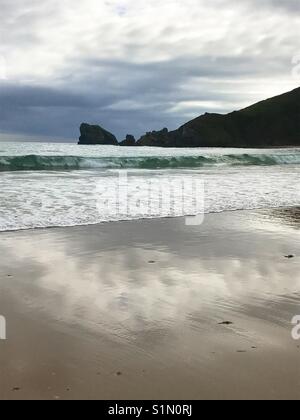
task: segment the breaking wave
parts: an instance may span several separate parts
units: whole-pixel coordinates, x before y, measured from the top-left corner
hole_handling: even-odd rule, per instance
[[[159,169],[194,168],[224,166],[263,166],[286,165],[300,165],[300,153],[295,151],[293,153],[279,154],[274,153],[270,154],[239,154],[217,155],[184,156],[170,157],[90,157],[68,156],[49,156],[37,155],[15,156],[0,156],[0,172],[15,171],[38,171],[73,170],[110,169]]]

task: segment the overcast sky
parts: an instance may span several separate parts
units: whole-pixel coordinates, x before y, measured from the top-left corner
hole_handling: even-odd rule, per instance
[[[10,138],[35,136],[41,137],[77,139],[80,122],[98,123],[116,134],[121,141],[128,132],[138,136],[146,131],[168,127],[172,129],[205,112],[227,112],[238,109],[257,101],[292,89],[300,85],[300,80],[292,73],[292,59],[300,61],[300,0],[106,0],[0,0],[1,19],[0,34],[0,132],[10,134]]]

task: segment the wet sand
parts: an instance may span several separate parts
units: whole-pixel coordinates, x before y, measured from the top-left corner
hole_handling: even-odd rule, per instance
[[[113,223],[94,226],[4,233],[0,233],[0,314],[7,318],[7,341],[0,341],[0,399],[296,399],[300,398],[300,342],[291,338],[291,319],[300,313],[300,209],[281,209],[207,215],[202,226],[186,226],[183,218]]]

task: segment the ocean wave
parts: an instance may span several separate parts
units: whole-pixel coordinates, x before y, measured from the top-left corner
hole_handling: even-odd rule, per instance
[[[159,169],[194,168],[224,166],[263,166],[286,165],[300,165],[300,153],[293,153],[279,154],[274,153],[270,154],[239,154],[217,155],[184,156],[168,157],[95,157],[61,156],[31,155],[21,156],[0,156],[0,172],[15,171],[48,171],[71,170],[113,169],[147,169],[151,170]]]

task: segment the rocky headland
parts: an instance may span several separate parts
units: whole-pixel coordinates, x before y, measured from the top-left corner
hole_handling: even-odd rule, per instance
[[[79,144],[100,144],[130,146],[177,147],[225,147],[254,148],[277,147],[300,146],[300,87],[290,92],[258,103],[244,109],[227,114],[217,114],[207,113],[185,124],[174,131],[170,131],[166,128],[160,131],[147,132],[137,142],[132,135],[127,135],[125,140],[119,143],[114,135],[99,126],[92,126],[88,124],[82,124],[80,128],[81,134]]]

